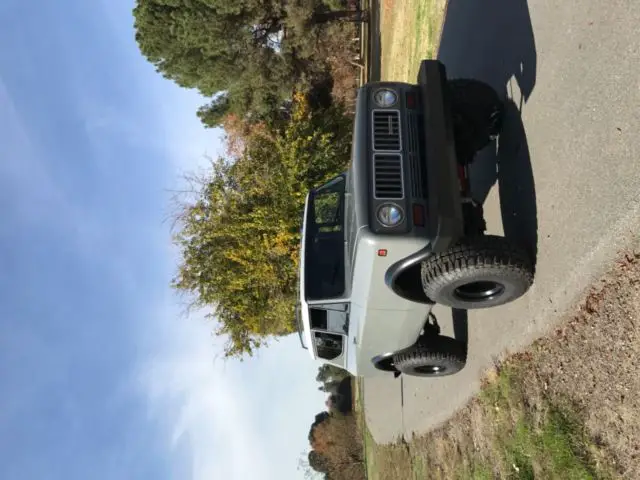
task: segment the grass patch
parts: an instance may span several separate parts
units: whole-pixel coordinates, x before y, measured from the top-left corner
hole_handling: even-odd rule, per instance
[[[595,445],[587,437],[584,432],[584,424],[576,408],[562,399],[552,399],[543,396],[531,401],[531,391],[525,387],[530,381],[526,377],[530,372],[528,363],[516,360],[505,367],[497,377],[496,381],[485,386],[479,397],[483,415],[487,416],[493,426],[491,450],[488,460],[497,460],[501,465],[502,472],[506,473],[511,468],[513,477],[523,479],[546,478],[581,479],[610,478],[609,469],[599,469],[595,460],[591,455],[591,451]]]
[[[376,470],[375,459],[376,461],[376,450],[377,446],[366,426],[363,402],[364,398],[364,383],[362,377],[354,377],[353,380],[354,416],[355,414],[360,435],[363,442],[363,446],[365,462],[365,467],[368,479],[376,478],[375,474]]]
[[[417,75],[420,59],[435,58],[437,51],[446,3],[446,0],[382,0],[381,5],[381,46],[382,80],[414,81]]]
[[[365,437],[367,445],[367,465],[370,479],[398,480],[403,479],[486,479],[503,478],[527,480],[540,478],[569,480],[606,479],[615,477],[611,466],[598,462],[597,447],[585,433],[579,411],[567,401],[541,396],[530,388],[529,363],[517,359],[509,362],[485,384],[477,398],[445,426],[426,435],[414,437],[411,442],[400,442],[390,445],[376,445],[373,439]]]
[[[364,444],[367,476],[368,480],[378,479],[379,475],[377,465],[377,461],[379,457],[378,449],[376,444],[368,429],[364,428]]]

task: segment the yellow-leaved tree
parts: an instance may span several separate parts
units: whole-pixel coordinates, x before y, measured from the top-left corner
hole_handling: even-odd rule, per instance
[[[311,112],[303,94],[296,94],[293,99],[291,117],[287,123],[269,126],[262,124],[254,135],[249,127],[241,140],[242,148],[232,157],[214,162],[211,173],[201,185],[195,201],[186,204],[182,210],[176,240],[181,250],[182,260],[173,283],[174,287],[193,296],[195,305],[213,307],[213,314],[218,324],[216,333],[227,337],[226,356],[241,357],[252,352],[270,337],[285,335],[295,331],[294,311],[300,231],[304,200],[308,190],[344,170],[350,153],[351,121],[337,106]]]

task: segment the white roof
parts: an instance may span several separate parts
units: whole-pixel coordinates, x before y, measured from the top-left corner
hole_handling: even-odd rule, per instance
[[[299,299],[301,307],[300,312],[303,328],[303,334],[305,342],[311,358],[316,359],[311,332],[311,330],[308,303],[306,302],[305,287],[305,254],[306,242],[305,235],[307,224],[307,217],[309,205],[310,192],[305,199],[305,203],[301,238],[301,245],[299,265],[299,280],[300,284],[299,293],[300,297]]]

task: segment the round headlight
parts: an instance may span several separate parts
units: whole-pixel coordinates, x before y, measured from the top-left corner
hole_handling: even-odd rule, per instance
[[[392,204],[384,204],[378,209],[377,216],[378,219],[381,224],[386,227],[394,227],[398,225],[403,221],[404,215],[402,209],[396,205]]]
[[[391,107],[396,103],[397,99],[397,95],[394,91],[387,89],[381,89],[376,92],[374,96],[374,100],[377,105],[381,107]]]

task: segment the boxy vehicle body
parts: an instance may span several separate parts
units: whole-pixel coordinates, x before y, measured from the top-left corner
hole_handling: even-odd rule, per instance
[[[503,105],[493,88],[474,80],[447,80],[445,66],[435,59],[422,61],[417,83],[383,82],[368,83],[359,89],[355,112],[352,155],[347,171],[310,192],[305,201],[300,255],[299,296],[296,311],[302,344],[313,357],[366,377],[390,372],[424,376],[439,376],[455,373],[465,366],[466,347],[457,340],[439,335],[433,328],[431,309],[436,302],[456,308],[486,308],[512,301],[525,293],[532,281],[532,266],[525,250],[501,237],[485,236],[482,206],[473,201],[469,192],[468,166],[474,154],[499,134]]]

